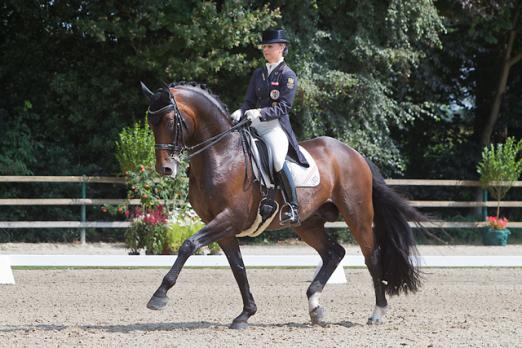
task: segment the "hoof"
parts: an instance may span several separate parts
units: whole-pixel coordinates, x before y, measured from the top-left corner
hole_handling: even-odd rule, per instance
[[[325,311],[324,307],[320,306],[319,306],[315,308],[309,313],[310,315],[311,321],[313,325],[321,325],[324,323],[323,322]]]
[[[240,330],[247,329],[248,327],[248,323],[246,322],[235,322],[235,321],[228,327],[231,329]]]
[[[383,307],[375,306],[373,314],[368,318],[368,320],[367,324],[370,325],[380,325],[384,323],[384,317],[388,309],[388,307],[387,306]]]
[[[147,308],[153,310],[163,310],[168,302],[168,297],[159,297],[153,296],[149,301],[147,305]]]
[[[381,319],[378,319],[370,317],[371,318],[368,318],[367,326],[368,325],[381,325],[385,322]]]

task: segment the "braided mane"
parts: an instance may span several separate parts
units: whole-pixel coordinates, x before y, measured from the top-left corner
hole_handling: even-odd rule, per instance
[[[186,82],[188,81],[181,81],[177,82],[173,82],[169,84],[169,87],[174,88],[180,87],[185,88],[198,92],[206,97],[214,103],[225,115],[229,115],[229,111],[227,105],[220,99],[218,95],[214,94],[206,84],[203,84],[192,81]]]

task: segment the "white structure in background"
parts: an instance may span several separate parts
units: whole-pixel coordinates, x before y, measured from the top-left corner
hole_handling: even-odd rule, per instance
[[[13,275],[9,258],[9,256],[0,255],[0,284],[15,284],[14,276]]]
[[[338,266],[332,274],[330,278],[327,283],[328,284],[343,284],[347,283],[347,281],[343,266],[341,261]],[[322,260],[321,260],[316,268],[313,276],[312,278],[313,280],[321,268],[322,266]]]

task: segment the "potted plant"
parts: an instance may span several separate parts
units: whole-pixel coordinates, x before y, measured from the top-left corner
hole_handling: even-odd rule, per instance
[[[517,159],[518,154],[522,149],[522,140],[517,142],[511,137],[507,137],[505,144],[498,144],[485,147],[482,152],[482,157],[477,167],[477,172],[479,173],[481,186],[486,189],[497,201],[496,215],[487,217],[487,225],[483,232],[483,243],[486,245],[506,245],[510,232],[507,228],[508,220],[504,217],[500,218],[500,202],[512,186],[514,181],[518,179],[522,171],[522,159]]]
[[[134,126],[122,129],[115,144],[117,159],[128,186],[128,202],[117,207],[105,206],[101,209],[112,214],[125,214],[125,217],[131,221],[131,227],[125,231],[125,240],[131,254],[138,255],[142,249],[147,254],[160,254],[168,252],[167,241],[168,217],[174,208],[184,204],[188,189],[188,179],[184,172],[180,172],[175,181],[157,174],[154,168],[155,162],[154,144],[155,140],[146,120],[143,122],[136,122]],[[130,201],[140,200],[138,205],[131,205]]]

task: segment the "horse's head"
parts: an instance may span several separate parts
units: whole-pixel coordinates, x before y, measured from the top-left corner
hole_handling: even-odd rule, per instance
[[[179,110],[173,95],[168,87],[160,88],[154,93],[141,82],[141,87],[144,94],[149,99],[148,119],[149,125],[153,132],[155,140],[155,150],[156,160],[155,169],[160,174],[174,178],[177,174],[180,161],[179,156],[184,147],[184,138],[183,131],[186,131],[187,126]]]

